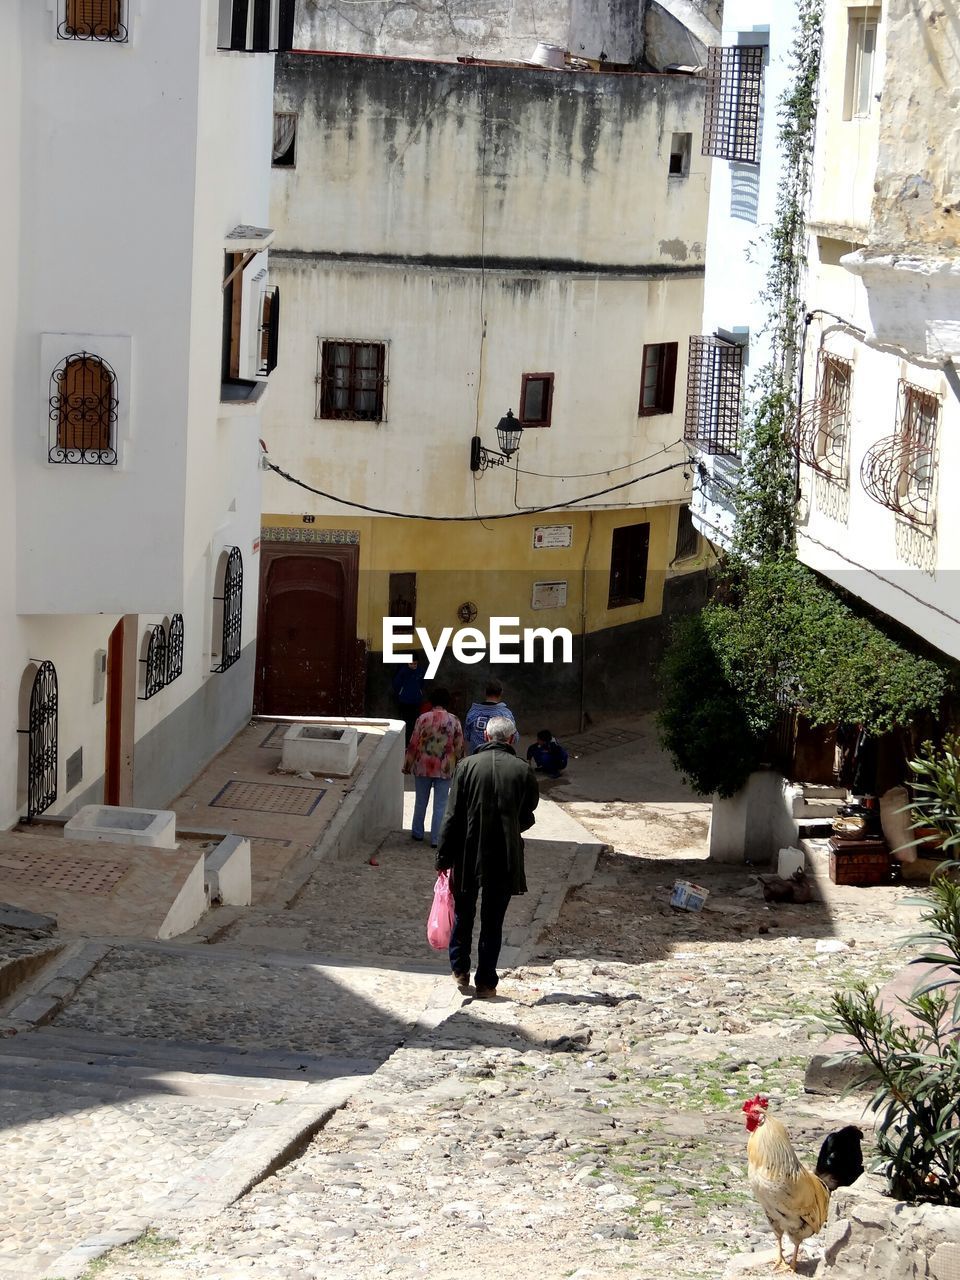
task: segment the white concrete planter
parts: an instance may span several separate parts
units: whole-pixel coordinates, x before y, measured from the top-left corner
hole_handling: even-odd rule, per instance
[[[358,732],[353,726],[315,724],[294,724],[283,737],[281,768],[293,772],[308,772],[333,776],[350,776],[356,764],[358,749]]]
[[[64,836],[69,840],[100,841],[155,848],[176,849],[176,815],[174,811],[141,809],[121,806],[89,805],[83,807],[64,825]]]

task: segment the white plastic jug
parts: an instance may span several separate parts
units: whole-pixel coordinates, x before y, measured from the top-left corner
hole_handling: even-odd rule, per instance
[[[802,850],[791,847],[779,849],[777,875],[783,879],[790,879],[797,871],[805,870],[805,856]]]

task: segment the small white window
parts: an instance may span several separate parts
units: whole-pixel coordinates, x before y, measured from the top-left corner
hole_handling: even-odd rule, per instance
[[[853,9],[849,15],[848,44],[844,115],[846,119],[861,119],[871,116],[875,97],[876,60],[879,20],[879,9]]]

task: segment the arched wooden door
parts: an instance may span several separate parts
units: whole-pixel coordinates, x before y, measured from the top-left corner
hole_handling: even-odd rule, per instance
[[[353,709],[349,704],[355,648],[357,566],[358,548],[354,546],[274,546],[262,547],[255,711],[267,715],[309,716],[346,714]]]

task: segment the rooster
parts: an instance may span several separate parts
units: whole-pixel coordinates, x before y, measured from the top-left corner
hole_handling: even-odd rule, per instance
[[[768,1098],[758,1095],[742,1104],[749,1136],[747,1146],[749,1183],[777,1238],[778,1257],[773,1269],[796,1271],[801,1242],[820,1231],[826,1223],[831,1191],[838,1186],[851,1184],[863,1171],[860,1143],[862,1132],[853,1125],[829,1135],[823,1142],[815,1173],[804,1167],[798,1159],[783,1123],[767,1114]],[[784,1258],[782,1241],[785,1234],[795,1246],[791,1262]]]

